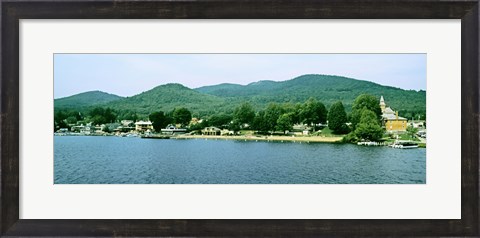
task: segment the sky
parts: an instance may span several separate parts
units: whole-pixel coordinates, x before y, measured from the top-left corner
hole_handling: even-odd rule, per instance
[[[60,98],[88,91],[98,90],[122,96],[132,96],[166,83],[179,83],[191,88],[224,83],[232,83],[244,85],[262,80],[285,81],[306,74],[320,74],[344,76],[373,82],[383,85],[396,87],[404,89],[426,90],[426,54],[54,54],[54,98]]]

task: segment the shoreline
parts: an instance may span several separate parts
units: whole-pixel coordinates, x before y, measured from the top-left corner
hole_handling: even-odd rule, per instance
[[[230,136],[225,136],[215,135],[217,136],[209,135],[188,135],[185,134],[181,135],[161,135],[170,139],[212,139],[219,140],[217,139],[230,140],[238,140],[261,141],[282,141],[305,142],[332,143],[337,143],[342,141],[343,137],[339,136],[335,137],[309,136],[298,136],[300,137],[292,136],[258,136],[252,135]],[[111,134],[96,134],[94,133],[86,135],[87,134],[80,134],[78,133],[74,134],[54,133],[54,136],[118,136]],[[153,138],[159,135],[152,135]],[[139,135],[133,137],[137,137],[140,138],[140,135]]]
[[[312,136],[308,137],[308,136],[303,137],[283,136],[219,136],[197,135],[177,135],[179,136],[174,136],[169,139],[213,139],[217,140],[219,139],[228,140],[261,141],[295,142],[318,143],[338,143],[342,141],[343,137],[328,137]]]
[[[216,140],[232,140],[255,141],[276,142],[280,142],[319,143],[343,143],[342,141],[343,137],[339,136],[321,137],[323,136],[275,136],[257,136],[253,135],[229,136],[225,136],[215,135],[217,136],[209,135],[185,135],[165,135],[166,138],[160,138],[163,139],[193,139]],[[115,136],[117,135],[99,134],[81,135],[79,134],[54,134],[54,136]],[[420,148],[426,148],[426,142],[417,142]],[[139,138],[141,136],[133,136]]]

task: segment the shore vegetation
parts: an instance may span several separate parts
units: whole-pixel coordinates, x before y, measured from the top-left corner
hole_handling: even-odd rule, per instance
[[[132,117],[141,120],[148,120],[152,123],[153,131],[158,133],[169,125],[175,125],[180,128],[186,129],[187,135],[196,136],[201,136],[203,128],[212,127],[229,131],[229,135],[248,137],[257,136],[273,136],[289,140],[341,142],[374,141],[386,141],[391,140],[382,125],[381,112],[378,101],[375,96],[367,94],[361,94],[353,101],[350,116],[346,111],[342,101],[334,102],[328,110],[323,103],[312,97],[301,103],[271,103],[264,109],[256,110],[249,102],[245,102],[234,108],[231,113],[221,112],[200,118],[193,118],[194,112],[183,106],[166,112],[160,111],[151,112],[147,118],[141,118],[134,112],[129,113]],[[67,128],[74,125],[90,123],[96,125],[119,122],[118,113],[115,109],[96,107],[86,114],[72,110],[60,111],[56,112],[54,122],[56,128]],[[400,135],[400,139],[416,140],[417,129],[409,127],[406,133]],[[116,129],[106,125],[102,131],[110,133]]]

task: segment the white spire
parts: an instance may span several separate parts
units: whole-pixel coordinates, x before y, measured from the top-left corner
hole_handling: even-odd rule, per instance
[[[385,105],[385,104],[383,96],[381,96],[380,101],[380,105]]]

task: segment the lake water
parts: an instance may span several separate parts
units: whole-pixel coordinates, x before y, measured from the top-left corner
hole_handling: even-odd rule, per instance
[[[426,150],[422,148],[404,150],[385,147],[367,147],[348,144],[259,142],[249,141],[191,139],[180,140],[172,139],[168,140],[91,136],[54,136],[54,184],[424,184],[426,180]]]

